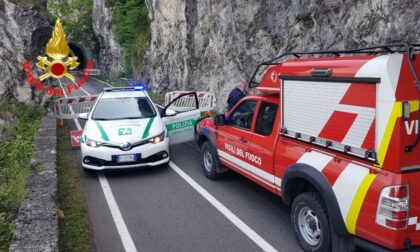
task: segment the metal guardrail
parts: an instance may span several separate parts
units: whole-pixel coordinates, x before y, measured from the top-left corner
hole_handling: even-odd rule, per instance
[[[100,74],[100,70],[98,69],[91,69],[90,71],[90,75],[93,76],[99,76]]]
[[[80,74],[83,74],[85,70],[88,70],[89,71],[89,75],[92,76],[99,76],[100,74],[100,69],[87,69],[79,71]]]
[[[131,79],[120,77],[122,78],[118,78],[118,80],[126,84],[127,85],[131,85],[129,84],[133,83],[137,81],[135,79]]]

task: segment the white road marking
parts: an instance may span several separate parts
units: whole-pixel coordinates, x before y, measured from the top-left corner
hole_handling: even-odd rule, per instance
[[[111,85],[110,84],[98,79],[91,76],[87,77],[90,78],[91,78],[97,81],[107,85],[111,87],[114,87]]]
[[[239,229],[264,251],[278,251],[265,240],[245,223],[233,213],[201,186],[188,175],[183,171],[174,163],[171,160],[168,165],[182,178],[191,186],[203,197],[221,213],[233,224]]]
[[[106,200],[118,232],[124,248],[126,252],[137,252],[137,250],[130,234],[125,223],[117,203],[115,199],[110,186],[107,180],[105,175],[103,173],[99,172],[97,175]],[[74,121],[78,130],[83,130],[78,120],[75,117]],[[82,89],[87,95],[91,95],[88,92]],[[63,87],[61,82],[59,79],[60,86]],[[64,92],[65,97],[68,97],[65,91]]]
[[[127,228],[122,215],[113,194],[110,186],[105,176],[102,172],[98,173],[98,178],[100,183],[110,210],[114,221],[116,225],[119,234],[123,245],[126,252],[136,252],[137,250],[130,234]]]
[[[80,86],[79,88],[88,95],[90,95],[84,88]]]
[[[90,93],[89,93],[81,86],[78,87],[87,95],[90,95]],[[77,83],[75,81],[71,81],[75,84]],[[77,90],[77,89],[76,88],[76,90]]]

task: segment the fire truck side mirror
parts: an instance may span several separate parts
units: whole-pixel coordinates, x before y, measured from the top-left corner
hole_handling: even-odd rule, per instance
[[[219,114],[214,117],[214,122],[215,126],[222,126],[226,124],[226,122],[225,115],[223,114]]]

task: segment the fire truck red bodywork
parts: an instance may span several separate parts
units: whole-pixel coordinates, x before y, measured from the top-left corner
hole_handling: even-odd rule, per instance
[[[292,168],[294,164],[307,164],[319,171],[334,193],[339,209],[327,206],[329,214],[339,216],[344,224],[347,232],[357,238],[377,245],[383,248],[394,250],[420,246],[420,145],[407,152],[405,148],[415,141],[415,131],[418,126],[419,96],[408,66],[406,55],[400,54],[334,57],[294,59],[269,67],[265,72],[257,88],[257,94],[245,96],[227,115],[227,119],[243,101],[252,100],[257,102],[255,113],[256,115],[263,101],[279,105],[271,134],[265,136],[255,133],[257,115],[253,116],[251,129],[246,130],[226,125],[216,127],[212,118],[202,120],[198,128],[198,142],[210,141],[216,146],[220,161],[223,165],[248,178],[274,193],[285,198],[286,204],[290,204],[296,194],[297,187],[283,185],[286,172]],[[352,78],[361,73],[363,77],[381,77],[379,85],[361,85],[350,82],[335,108],[339,108],[340,104],[363,108],[376,107],[375,116],[369,127],[362,127],[364,139],[360,139],[357,147],[375,152],[374,161],[301,140],[299,134],[295,138],[282,134],[286,112],[283,102],[285,95],[283,88],[286,82],[281,76],[311,77],[312,69],[332,69],[328,78]],[[409,208],[404,227],[394,229],[378,224],[377,215],[380,196],[384,188],[393,185],[408,185]],[[343,142],[355,124],[356,119],[341,111],[334,111],[318,134],[324,138]],[[402,121],[403,102],[410,104],[410,114],[408,120]],[[413,63],[416,72],[420,74],[420,57],[416,57]],[[393,92],[394,99],[385,98],[384,92]],[[380,63],[384,66],[375,73],[370,74],[371,69],[380,68]],[[395,89],[384,90],[387,84]],[[286,196],[282,190],[288,188]],[[394,225],[391,221],[386,223]]]

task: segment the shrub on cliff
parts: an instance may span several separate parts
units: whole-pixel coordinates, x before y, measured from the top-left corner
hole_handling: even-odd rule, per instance
[[[54,2],[49,4],[48,7],[50,14],[50,20],[51,24],[54,24],[57,18],[60,18],[63,24],[66,33],[71,41],[75,41],[88,48],[91,48],[94,53],[99,53],[99,42],[95,35],[92,25],[92,14],[93,4],[92,0],[74,0],[72,1]]]
[[[105,3],[108,7],[114,8],[114,29],[116,36],[117,43],[121,45],[124,50],[124,54],[127,65],[133,69],[137,68],[141,61],[141,59],[146,48],[150,35],[150,26],[148,18],[148,10],[144,1],[145,0],[121,0],[117,1],[111,0],[106,0]]]

